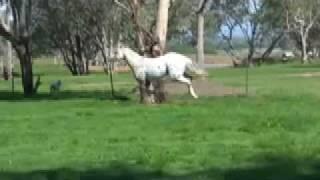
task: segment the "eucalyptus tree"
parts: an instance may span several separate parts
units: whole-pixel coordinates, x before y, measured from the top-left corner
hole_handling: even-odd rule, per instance
[[[259,41],[259,39],[264,36],[263,35],[261,29],[263,22],[263,15],[264,9],[266,5],[266,0],[243,0],[242,3],[242,7],[239,12],[241,13],[233,17],[237,23],[237,24],[245,38],[246,41],[248,45],[248,49],[247,62],[249,64],[254,64],[253,60]]]
[[[308,41],[310,33],[312,29],[313,28],[320,17],[320,13],[318,8],[320,4],[320,0],[307,0],[303,1],[297,0],[287,0],[283,2],[285,3],[286,16],[286,24],[288,31],[299,37],[301,54],[301,61],[304,65],[305,64],[309,62],[307,50],[308,46]]]
[[[13,65],[12,58],[12,46],[10,41],[0,41],[1,47],[2,45],[1,49],[3,49],[3,52],[1,54],[3,58],[1,60],[1,64],[0,71],[2,75],[3,73],[3,77],[5,80],[9,80],[11,78],[12,74]],[[6,8],[11,6],[9,5],[11,4],[3,4],[2,6],[1,13],[0,11],[2,18],[2,22],[8,29],[8,31],[11,31],[13,18],[12,17],[12,8]]]
[[[117,8],[115,8],[115,4],[111,1],[98,0],[94,1],[91,1],[91,5],[88,7],[88,11],[90,11],[91,16],[94,17],[95,24],[95,28],[92,28],[93,31],[91,31],[92,35],[95,39],[94,43],[99,50],[99,52],[102,56],[103,60],[103,64],[105,73],[109,75],[110,84],[111,88],[111,93],[112,97],[115,97],[114,85],[113,80],[113,67],[116,53],[117,49],[120,44],[120,40],[125,33],[124,28],[120,28],[126,26],[122,23],[125,22],[124,16],[122,16],[122,12]]]
[[[6,40],[10,41],[19,59],[21,71],[23,89],[26,96],[30,96],[37,92],[37,86],[33,82],[32,54],[31,40],[32,40],[33,29],[36,17],[38,12],[35,8],[40,1],[34,0],[2,0],[0,4],[0,14],[1,12],[0,21],[0,36],[4,37]],[[6,23],[6,19],[10,19],[10,24]],[[5,13],[9,11],[11,13]]]
[[[234,64],[237,65],[244,62],[239,62],[242,58],[234,52],[234,46],[233,42],[234,38],[234,34],[236,31],[240,31],[241,35],[245,40],[248,47],[247,59],[247,63],[251,64],[255,63],[253,61],[257,54],[257,48],[264,46],[266,50],[261,54],[261,59],[265,59],[270,56],[273,50],[278,44],[285,32],[285,29],[283,28],[284,16],[284,9],[281,2],[274,0],[243,0],[239,1],[231,0],[226,0],[225,3],[220,6],[221,14],[220,13],[221,33],[222,39],[226,41],[228,45],[227,51],[235,58]]]
[[[204,27],[205,20],[204,22],[205,16],[205,15],[210,8],[211,8],[212,0],[202,0],[199,2],[199,6],[196,12],[197,14],[197,22],[198,26],[197,31],[197,62],[201,64],[204,64]]]
[[[96,29],[97,18],[92,10],[93,6],[98,5],[98,1],[76,0],[53,0],[47,1],[43,7],[44,11],[44,20],[42,25],[47,34],[54,46],[61,52],[66,66],[73,75],[85,75],[89,73],[89,64],[90,60],[94,59],[99,50],[96,43],[96,37],[94,33]]]
[[[263,9],[261,20],[262,21],[260,30],[262,35],[260,41],[262,46],[266,47],[265,48],[265,49],[261,56],[261,61],[266,61],[270,56],[273,51],[279,44],[283,38],[286,32],[286,29],[284,28],[285,20],[285,13],[283,3],[282,1],[274,0],[265,0],[265,5]]]

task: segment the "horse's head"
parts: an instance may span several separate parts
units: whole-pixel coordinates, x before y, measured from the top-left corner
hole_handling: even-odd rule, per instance
[[[120,45],[117,49],[115,53],[115,57],[118,59],[124,59],[125,57],[125,50],[123,45]]]
[[[139,64],[142,57],[137,53],[127,46],[122,45],[118,46],[115,56],[117,59],[122,59],[126,61],[127,61],[127,63],[133,66]]]

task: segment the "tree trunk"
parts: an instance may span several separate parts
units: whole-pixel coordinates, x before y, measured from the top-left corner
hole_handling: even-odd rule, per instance
[[[140,1],[136,0],[135,0],[134,0],[128,2],[131,2],[132,10],[132,19],[136,33],[136,44],[139,49],[139,51],[140,55],[144,55],[145,51],[145,39],[144,34],[140,26],[141,25],[140,20],[141,6]],[[145,104],[150,104],[150,97],[146,90],[147,86],[146,82],[142,81],[138,81],[139,91],[140,99],[140,103]]]
[[[11,79],[12,73],[12,49],[11,44],[8,40],[7,45],[7,53],[8,53],[6,58],[4,58],[3,69],[3,76],[6,81],[10,79]]]
[[[305,35],[301,34],[301,45],[302,45],[301,49],[302,47],[301,52],[301,58],[302,64],[307,64],[308,62],[307,46],[307,37]]]
[[[201,65],[205,64],[204,63],[204,15],[203,13],[199,13],[198,16],[198,22],[197,39],[197,63]]]
[[[141,10],[141,5],[139,0],[133,0],[129,1],[132,7],[132,18],[131,16],[134,26],[137,36],[136,40],[136,44],[139,49],[139,53],[142,55],[144,55],[145,49],[145,39],[143,31],[141,28],[140,18]]]
[[[83,75],[84,73],[84,65],[82,57],[82,53],[81,46],[80,36],[76,35],[78,36],[75,36],[76,42],[76,62],[78,63],[76,63],[78,67],[78,71],[80,75]]]
[[[77,69],[73,69],[75,68],[71,65],[73,64],[67,63],[66,64],[67,68],[68,68],[72,75],[73,76],[77,76],[78,74],[76,70]]]
[[[33,78],[32,60],[31,55],[30,47],[29,42],[27,42],[23,45],[20,45],[15,47],[17,53],[19,58],[21,71],[22,75],[22,83],[25,97],[26,96],[31,96],[36,93],[34,89]]]
[[[282,38],[284,34],[284,32],[282,32],[274,39],[273,39],[270,45],[267,49],[263,54],[261,57],[263,61],[269,57],[275,48],[278,43]]]
[[[113,39],[113,33],[110,29],[108,32],[109,33],[108,40],[108,45],[109,49],[108,54],[109,60],[107,66],[107,67],[109,74],[109,78],[111,89],[111,94],[112,98],[115,98],[114,84],[113,79],[113,67],[112,69],[113,61],[114,50],[113,47],[114,44]]]
[[[74,52],[72,52],[71,62],[72,61],[70,64],[71,64],[71,68],[72,68],[71,72],[73,76],[77,76],[80,75],[79,72],[77,63],[76,56]]]
[[[89,75],[90,74],[89,65],[89,60],[85,60],[84,64],[85,62],[86,75]]]
[[[14,66],[13,57],[12,46],[11,42],[8,41],[8,61],[9,73],[8,71],[9,75],[9,79],[14,78],[12,77],[13,75],[13,70]]]
[[[247,62],[247,66],[251,67],[252,65],[253,67],[253,58],[255,50],[254,44],[250,44],[249,47],[248,58]]]
[[[81,40],[81,38],[79,35],[71,36],[71,34],[67,40],[70,43],[72,47],[70,47],[67,49],[61,48],[59,49],[62,55],[63,55],[63,59],[65,64],[73,76],[78,76],[85,75],[89,74],[89,62],[83,55],[83,48]],[[74,37],[74,41],[73,39]]]
[[[168,27],[168,18],[169,12],[170,0],[159,0],[158,8],[158,12],[156,30],[156,35],[159,41],[159,43],[162,53],[165,52]]]
[[[0,58],[0,75],[1,73],[2,77],[5,77],[3,76],[4,74],[3,75],[4,65],[4,59],[1,55]]]
[[[160,54],[163,55],[166,50],[166,43],[168,27],[168,18],[169,12],[170,0],[159,0],[158,9],[157,23],[156,30],[156,36],[159,41],[160,50]],[[155,81],[153,85],[154,86],[155,96],[155,102],[158,103],[162,103],[166,101],[166,97],[165,93],[164,82],[161,80],[157,80],[159,81]]]

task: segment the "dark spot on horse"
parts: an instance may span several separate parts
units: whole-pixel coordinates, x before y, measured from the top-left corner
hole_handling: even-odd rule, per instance
[[[170,67],[166,66],[166,75],[169,75],[169,68]]]

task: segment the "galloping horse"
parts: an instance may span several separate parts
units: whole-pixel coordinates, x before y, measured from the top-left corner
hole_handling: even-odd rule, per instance
[[[159,57],[153,58],[149,58],[141,56],[137,53],[131,49],[127,47],[119,47],[117,54],[118,59],[125,59],[133,72],[137,81],[140,83],[144,83],[148,80],[160,79],[167,76],[171,79],[182,83],[187,85],[190,93],[194,98],[198,98],[198,97],[194,90],[192,86],[191,77],[198,76],[204,76],[207,74],[202,69],[196,68],[191,59],[183,55],[177,53],[171,52]]]

